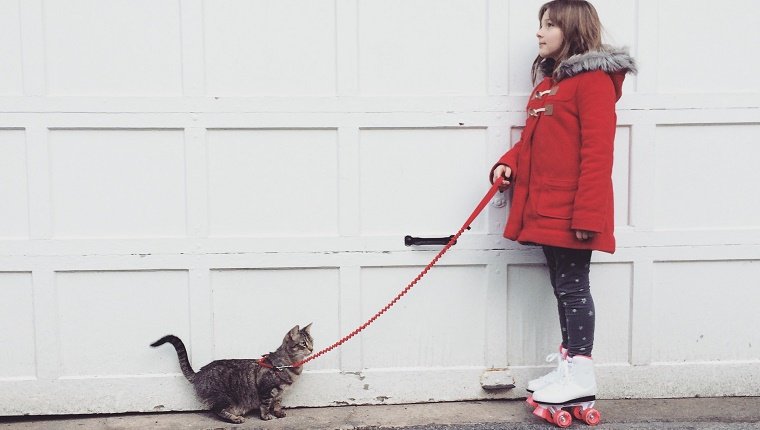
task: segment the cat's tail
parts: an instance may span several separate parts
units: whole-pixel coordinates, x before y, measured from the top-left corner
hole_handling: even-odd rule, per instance
[[[157,347],[165,343],[169,343],[173,345],[177,353],[181,370],[185,377],[192,382],[194,378],[195,373],[190,364],[184,343],[177,336],[171,335],[167,335],[160,339],[150,345],[152,347]]]

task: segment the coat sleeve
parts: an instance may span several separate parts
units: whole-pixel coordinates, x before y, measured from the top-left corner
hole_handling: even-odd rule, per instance
[[[613,198],[611,175],[612,171],[616,117],[615,108],[616,96],[613,83],[609,76],[602,72],[588,73],[578,85],[577,100],[581,132],[580,171],[577,192],[575,198],[571,229],[603,232],[607,221],[613,217],[608,213],[613,204],[609,201]]]
[[[493,173],[497,166],[501,165],[505,165],[511,168],[512,172],[510,178],[513,182],[517,175],[518,167],[517,161],[522,145],[522,140],[520,140],[497,161],[492,167],[489,174],[489,179],[493,184]]]

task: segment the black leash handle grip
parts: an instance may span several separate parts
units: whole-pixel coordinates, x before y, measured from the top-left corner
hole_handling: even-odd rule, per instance
[[[431,245],[440,245],[444,246],[448,244],[450,240],[455,236],[453,235],[446,237],[414,237],[407,235],[404,239],[405,246]],[[452,244],[456,244],[455,240]]]

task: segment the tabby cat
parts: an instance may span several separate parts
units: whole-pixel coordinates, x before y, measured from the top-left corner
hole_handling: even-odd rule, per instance
[[[277,369],[279,367],[288,366],[303,359],[313,351],[313,340],[310,334],[311,323],[302,329],[297,325],[286,334],[280,347],[275,351],[265,356],[262,364],[256,359],[234,359],[216,360],[201,368],[198,372],[194,372],[188,359],[186,348],[181,340],[173,335],[168,335],[151,344],[153,348],[168,342],[176,349],[182,373],[193,385],[198,397],[219,416],[232,423],[241,423],[245,421],[244,415],[258,407],[261,419],[269,420],[274,417],[281,418],[286,415],[281,406],[283,390],[292,384],[302,371],[302,367]]]

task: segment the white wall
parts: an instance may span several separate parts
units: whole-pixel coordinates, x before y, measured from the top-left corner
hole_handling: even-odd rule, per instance
[[[187,341],[195,368],[219,357],[256,357],[273,349],[292,325],[313,322],[317,348],[325,347],[362,323],[407,284],[436,252],[403,247],[405,234],[444,236],[455,232],[485,192],[488,167],[517,139],[523,120],[540,0],[311,0],[307,1],[113,0],[0,0],[0,351],[0,415],[168,410],[199,408],[170,348],[150,349],[147,344],[170,331]],[[760,82],[754,76],[759,60],[748,51],[760,44],[760,4],[754,1],[596,0],[611,43],[629,46],[640,64],[641,74],[628,80],[620,103],[614,174],[619,251],[615,255],[595,254],[592,275],[598,314],[596,350],[601,397],[760,395],[759,325],[760,208],[755,197],[760,151]],[[355,340],[309,364],[304,377],[286,399],[289,405],[390,403],[524,396],[523,387],[558,341],[558,326],[540,251],[501,239],[506,210],[495,203],[485,211],[450,254],[396,307]],[[519,388],[495,394],[482,391],[478,380],[484,369],[508,367]]]

